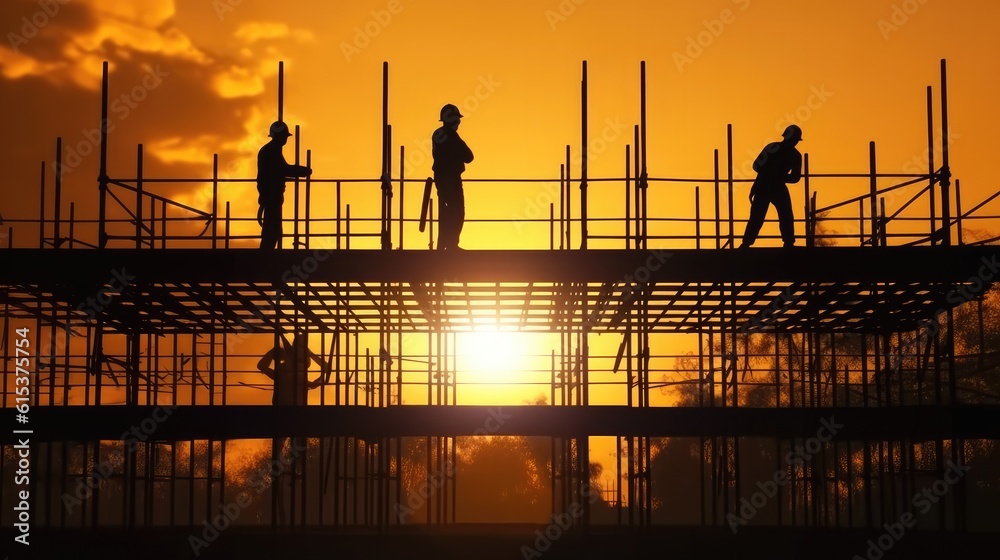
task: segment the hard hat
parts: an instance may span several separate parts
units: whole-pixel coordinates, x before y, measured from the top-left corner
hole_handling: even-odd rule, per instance
[[[269,132],[269,137],[287,137],[292,135],[289,131],[288,126],[284,122],[280,121],[275,121],[270,125]]]
[[[452,104],[445,104],[440,111],[440,122],[452,122],[464,117],[463,116],[456,105]]]
[[[798,125],[792,124],[786,127],[782,134],[783,138],[793,138],[802,141],[802,130]]]

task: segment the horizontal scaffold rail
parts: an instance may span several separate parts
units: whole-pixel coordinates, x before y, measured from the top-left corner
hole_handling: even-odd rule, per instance
[[[290,436],[319,437],[347,436],[363,438],[445,436],[504,435],[570,437],[615,436],[711,437],[715,436],[805,438],[844,441],[874,441],[956,439],[1000,439],[1000,405],[938,406],[921,405],[872,408],[863,407],[767,408],[582,406],[445,406],[407,405],[381,408],[357,406],[301,406],[234,405],[228,406],[179,406],[175,408],[150,406],[44,407],[32,409],[32,441],[62,441],[124,440],[153,437],[158,441],[169,441],[273,438]],[[9,425],[15,425],[13,408],[1,411]],[[152,418],[162,418],[153,431],[142,425]],[[15,443],[17,434],[5,433],[3,443]]]
[[[642,310],[645,327],[651,332],[695,332],[711,329],[780,330],[784,332],[906,332],[983,293],[993,283],[999,267],[995,246],[954,247],[874,247],[762,248],[735,250],[433,251],[197,249],[143,250],[50,250],[16,249],[3,251],[5,265],[0,271],[0,302],[8,305],[12,317],[31,318],[62,312],[68,323],[102,320],[106,327],[124,332],[267,332],[287,327],[294,316],[310,331],[380,331],[388,319],[401,331],[465,330],[480,325],[529,331],[619,331]]]

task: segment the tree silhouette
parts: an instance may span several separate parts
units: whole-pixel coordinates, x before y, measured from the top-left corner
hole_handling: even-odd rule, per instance
[[[920,330],[880,335],[839,333],[806,336],[766,332],[740,332],[735,338],[737,352],[733,353],[733,336],[726,337],[726,354],[717,335],[703,353],[715,355],[716,407],[722,403],[718,387],[724,371],[739,380],[740,407],[811,406],[814,390],[820,403],[853,406],[863,406],[861,383],[867,370],[869,406],[892,406],[935,403],[934,371],[943,372],[944,402],[947,402],[947,373],[953,366],[958,404],[997,404],[1000,392],[1000,289],[990,288],[974,295],[953,311],[954,352],[948,352],[947,314],[943,309],[929,317]],[[858,510],[868,497],[866,484],[855,475],[864,471],[865,455],[862,442],[842,443],[838,454],[823,452],[796,469],[781,460],[789,443],[769,438],[739,438],[742,494],[748,496],[780,470],[798,478],[783,488],[782,499],[771,499],[754,515],[753,524],[777,523],[780,507],[784,524],[790,519],[793,490],[802,516],[802,495],[814,495],[827,510],[819,512],[831,520],[835,511],[845,512],[849,501]],[[945,461],[958,454],[970,468],[964,493],[969,529],[985,529],[996,522],[995,504],[1000,500],[1000,448],[995,441],[966,440],[952,452],[953,442],[871,442],[869,451],[874,460],[871,485],[876,486],[884,475],[886,493],[898,493],[901,504],[907,498],[902,491],[913,491],[935,482]],[[713,454],[711,437],[702,448],[699,438],[662,438],[653,443],[651,474],[655,521],[671,523],[698,523],[701,507],[710,510],[713,493],[718,497],[724,488],[711,488],[711,469],[734,470],[732,455]],[[663,392],[673,395],[677,406],[709,406],[709,386],[694,375],[679,383],[664,377]],[[698,356],[693,353],[677,360],[676,371],[701,372]],[[922,526],[937,527],[936,510],[919,521]],[[855,477],[849,487],[846,481],[848,466]],[[872,355],[875,343],[881,346],[878,360]],[[877,500],[882,488],[870,489]],[[891,457],[892,462],[878,461],[878,456]],[[835,486],[832,481],[835,472],[841,481]],[[858,514],[854,524],[865,522]],[[911,486],[901,483],[908,476]],[[981,238],[993,237],[983,232]]]

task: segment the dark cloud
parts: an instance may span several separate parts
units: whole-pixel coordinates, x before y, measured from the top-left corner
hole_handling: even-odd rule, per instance
[[[210,177],[213,152],[219,152],[221,161],[246,160],[251,149],[238,143],[246,135],[245,126],[261,98],[255,95],[223,99],[213,86],[218,75],[239,65],[238,61],[207,52],[201,59],[188,53],[150,52],[147,46],[104,41],[96,52],[82,54],[74,67],[59,66],[61,72],[75,71],[99,84],[102,59],[110,62],[109,113],[109,175],[134,178],[136,171],[136,152],[138,143],[146,145],[145,176],[186,177]],[[76,218],[96,218],[98,199],[97,179],[99,163],[100,91],[90,84],[49,75],[23,75],[13,78],[0,70],[0,106],[4,107],[5,125],[11,133],[0,158],[5,174],[0,199],[0,212],[7,221],[39,215],[39,169],[43,159],[48,163],[47,214],[52,212],[52,174],[56,136],[62,136],[64,148],[63,218],[67,218],[69,202],[76,202]],[[78,37],[93,35],[102,24],[92,8],[73,2],[66,4],[48,26],[20,52],[39,64],[65,64],[67,49],[79,48]],[[201,162],[159,160],[151,147],[168,143],[203,151]],[[16,22],[39,8],[35,1],[0,2],[0,22]],[[37,243],[37,230],[29,226],[15,225],[15,244]],[[168,196],[181,195],[192,186],[161,187]],[[81,226],[82,236],[92,239],[91,227]],[[190,52],[200,53],[194,45]]]
[[[42,61],[58,61],[64,57],[64,47],[68,39],[76,35],[93,31],[98,25],[96,14],[84,3],[72,1],[61,3],[57,0],[47,0],[40,3],[38,0],[4,0],[0,5],[0,29],[3,33],[3,39],[0,48],[20,51]]]

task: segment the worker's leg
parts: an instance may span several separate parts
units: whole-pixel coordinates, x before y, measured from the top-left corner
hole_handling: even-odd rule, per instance
[[[749,247],[754,244],[765,219],[770,203],[769,197],[763,194],[756,194],[751,204],[750,215],[743,237],[741,246]]]
[[[438,249],[443,250],[454,248],[457,243],[458,233],[457,229],[461,227],[462,216],[460,207],[462,202],[461,189],[461,182],[454,177],[440,176],[435,176],[435,184],[437,188],[439,203],[439,226]]]
[[[465,216],[465,206],[464,189],[460,180],[454,198],[454,226],[452,232],[451,246],[458,249],[460,236],[464,226]]]
[[[439,189],[438,192],[439,212],[438,225],[439,229],[438,236],[438,244],[437,248],[440,250],[448,250],[452,235],[451,231],[454,222],[453,213],[453,206],[449,192]]]
[[[285,513],[284,502],[285,498],[281,482],[282,482],[281,472],[274,474],[274,469],[272,469],[271,491],[273,523],[280,526],[284,523]],[[281,465],[283,461],[283,450],[286,437],[272,438],[271,466]]]
[[[791,199],[787,187],[779,189],[775,194],[772,201],[777,211],[779,222],[779,226],[783,242],[785,246],[793,246],[795,241],[794,224],[794,219]]]
[[[268,204],[264,209],[260,248],[280,248],[282,232],[282,207],[280,203],[278,204]]]

